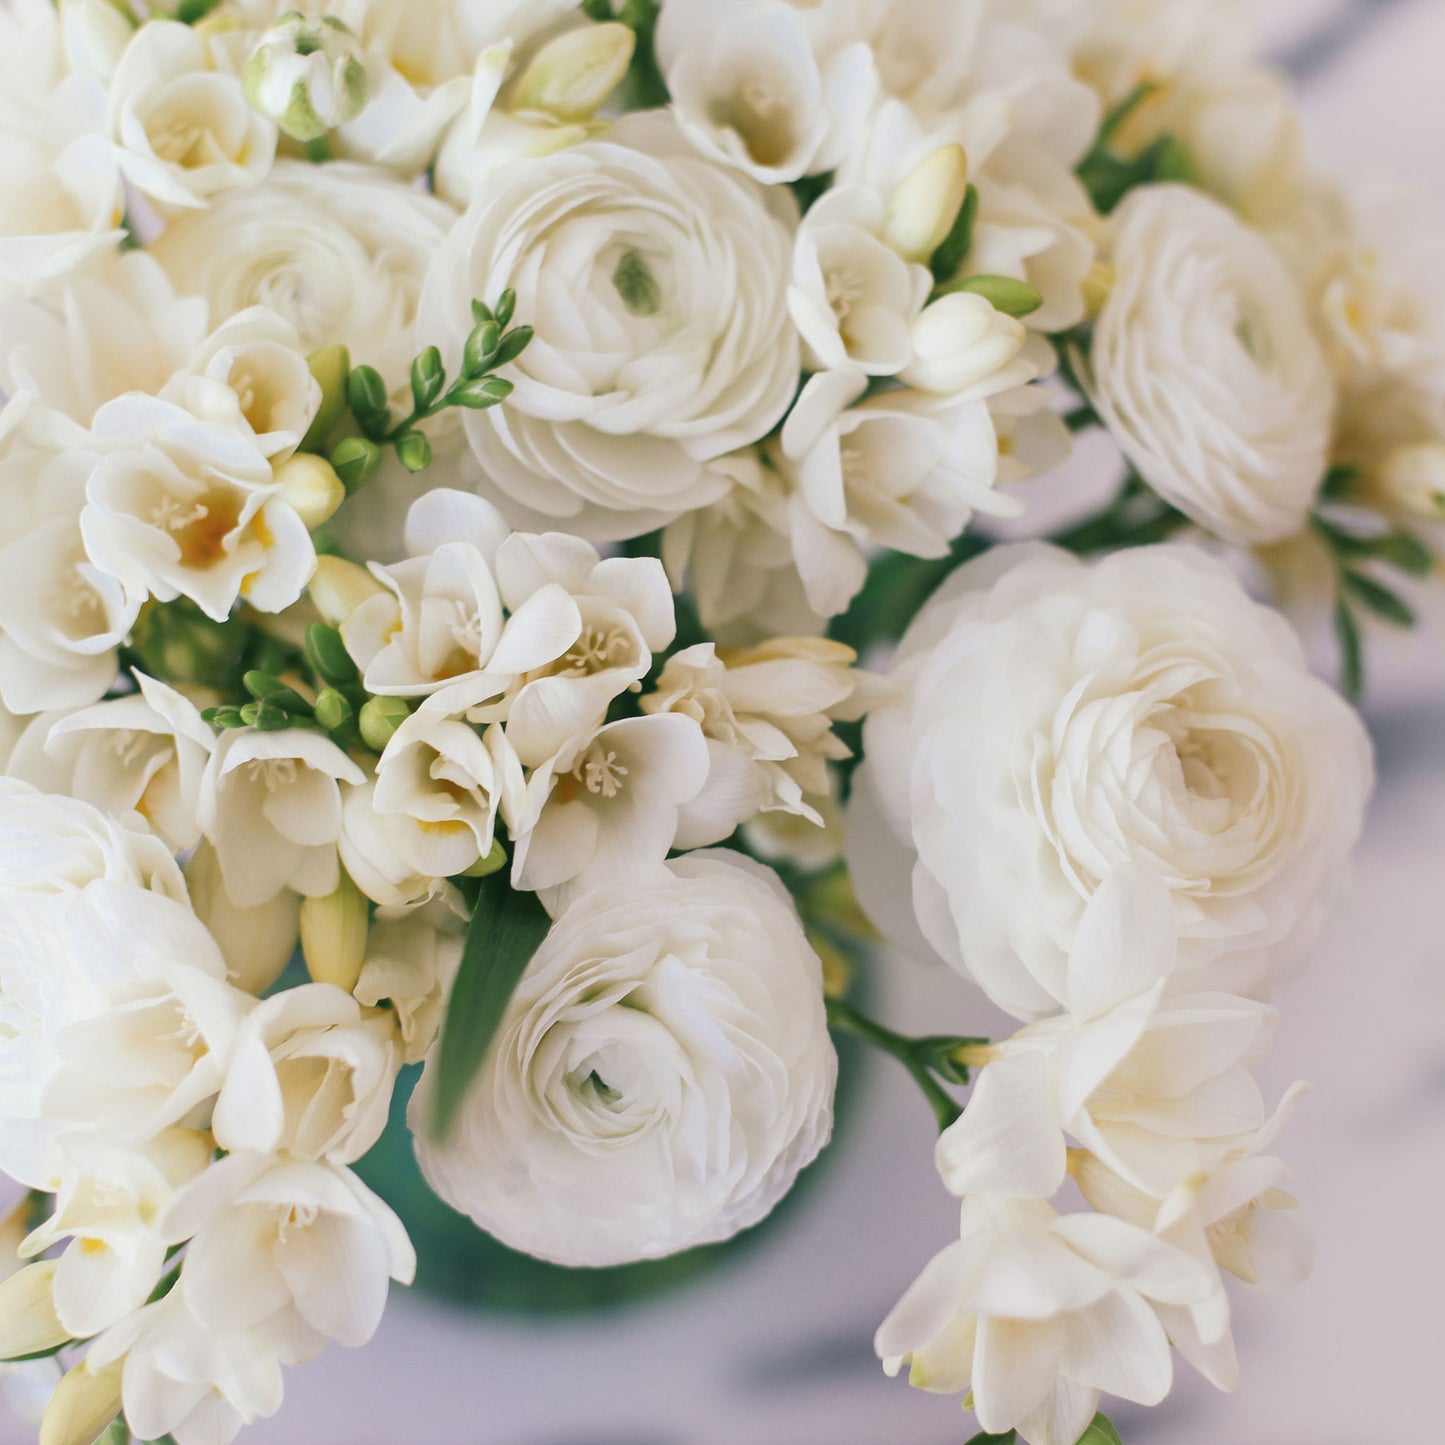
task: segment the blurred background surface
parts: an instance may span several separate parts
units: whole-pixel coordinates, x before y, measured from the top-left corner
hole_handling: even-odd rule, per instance
[[[377,1339],[363,1352],[337,1350],[289,1376],[284,1411],[241,1436],[246,1445],[962,1445],[975,1428],[953,1398],[927,1396],[883,1376],[870,1350],[873,1329],[926,1260],[952,1236],[957,1212],[932,1171],[933,1118],[912,1084],[889,1060],[870,1057],[826,1175],[779,1224],[723,1270],[650,1305],[557,1321],[475,1315],[399,1291]],[[1239,1297],[1236,1328],[1245,1381],[1231,1398],[1182,1373],[1173,1397],[1157,1411],[1115,1410],[1126,1445],[1421,1445],[1445,1438],[1439,1386],[1445,1347],[1445,863],[1445,606],[1436,606],[1414,636],[1372,636],[1369,718],[1379,749],[1381,778],[1350,897],[1343,899],[1310,973],[1285,998],[1280,1043],[1264,1080],[1272,1097],[1297,1077],[1314,1084],[1282,1144],[1320,1236],[1314,1280],[1282,1301]],[[1445,0],[1261,0],[1271,50],[1299,76],[1310,139],[1321,158],[1350,177],[1391,173],[1432,193],[1445,212]],[[997,1016],[955,976],[901,962],[882,972],[877,1013],[902,1031],[989,1033]],[[0,1414],[0,1445],[32,1445],[32,1433]]]

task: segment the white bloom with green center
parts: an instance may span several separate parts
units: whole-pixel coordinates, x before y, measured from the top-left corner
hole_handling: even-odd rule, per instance
[[[773,873],[736,854],[701,853],[583,895],[564,913],[536,952],[509,1005],[486,1061],[450,1138],[439,1144],[426,1134],[432,1078],[424,1075],[410,1113],[424,1172],[441,1196],[512,1247],[568,1265],[602,1266],[661,1256],[731,1236],[768,1214],[829,1137],[837,1063],[825,1024],[820,963],[803,934],[794,905]]]
[[[706,462],[766,435],[784,415],[796,389],[800,349],[784,303],[796,205],[782,189],[766,189],[731,169],[698,156],[664,114],[628,116],[600,140],[503,168],[440,249],[423,293],[418,332],[439,341],[451,365],[458,361],[472,324],[470,300],[516,290],[518,321],[536,328],[531,344],[502,374],[516,386],[505,407],[467,412],[463,423],[487,487],[514,523],[541,531],[548,523],[597,539],[639,535],[721,495],[726,483]]]
[[[1226,567],[1189,547],[1125,550],[1088,565],[1056,549],[1034,544],[999,548],[957,571],[921,611],[902,640],[892,671],[901,700],[874,710],[865,729],[865,754],[850,806],[849,848],[861,897],[883,929],[917,953],[935,951],[975,979],[1001,1007],[1023,1020],[1052,1014],[1064,996],[1068,959],[1089,901],[1113,871],[1129,865],[1157,878],[1170,891],[1179,932],[1181,988],[1260,995],[1300,964],[1339,889],[1374,778],[1369,740],[1355,712],[1308,671],[1298,639],[1278,614],[1253,602]]]
[[[359,40],[343,21],[328,15],[312,19],[295,12],[284,17],[262,36],[245,67],[242,79],[246,98],[255,109],[296,140],[312,141],[359,115],[366,104],[369,87],[364,57]]]
[[[1111,263],[1117,279],[1095,326],[1089,362],[1092,399],[1131,463],[1158,494],[1209,530],[1237,544],[1271,544],[1302,531],[1328,466],[1336,397],[1334,382],[1295,278],[1267,240],[1214,200],[1184,186],[1141,188],[1115,213]]]

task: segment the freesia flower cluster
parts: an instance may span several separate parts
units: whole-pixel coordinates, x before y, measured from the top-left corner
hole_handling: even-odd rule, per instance
[[[8,0],[0,26],[0,1168],[24,1189],[0,1255],[0,1381],[50,1445],[221,1445],[281,1405],[284,1369],[375,1334],[392,1282],[411,1283],[417,1258],[403,1222],[354,1170],[386,1131],[402,1071],[424,1067],[407,1113],[422,1173],[438,1195],[510,1247],[565,1266],[615,1266],[725,1240],[763,1220],[830,1140],[838,1065],[829,1030],[858,1034],[903,1062],[938,1115],[940,1184],[961,1200],[961,1227],[878,1331],[884,1366],[965,1401],[988,1433],[1045,1445],[1117,1441],[1100,1396],[1159,1403],[1178,1355],[1226,1390],[1237,1378],[1224,1277],[1283,1287],[1308,1271],[1308,1238],[1273,1143],[1297,1096],[1270,1108],[1252,1078],[1276,1027],[1270,995],[1302,966],[1345,876],[1372,782],[1367,735],[1271,605],[1329,596],[1345,692],[1360,691],[1369,625],[1408,625],[1445,505],[1445,315],[1429,233],[1311,167],[1282,81],[1252,57],[1242,2],[1154,0]],[[1001,1042],[957,1032],[904,1039],[849,1001],[854,973],[951,964],[1021,1025]],[[1083,431],[1112,438],[1118,493],[1046,538],[1027,507]]]

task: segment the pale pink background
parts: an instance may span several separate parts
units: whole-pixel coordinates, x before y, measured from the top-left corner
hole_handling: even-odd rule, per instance
[[[1283,1143],[1320,1235],[1315,1279],[1285,1300],[1241,1299],[1237,1312],[1244,1385],[1230,1399],[1187,1377],[1159,1411],[1116,1410],[1127,1445],[1418,1445],[1445,1438],[1438,1382],[1445,1364],[1445,662],[1439,606],[1426,632],[1378,647],[1369,716],[1380,748],[1381,781],[1350,897],[1343,901],[1311,973],[1285,998],[1280,1046],[1266,1073],[1273,1094],[1299,1076],[1315,1085]],[[241,1437],[252,1445],[958,1445],[974,1430],[954,1399],[929,1397],[883,1377],[871,1357],[870,1333],[902,1289],[956,1226],[956,1210],[931,1171],[932,1121],[909,1082],[887,1061],[873,1062],[826,1184],[729,1273],[648,1308],[561,1326],[482,1320],[399,1294],[375,1343],[291,1372],[284,1411]],[[1321,154],[1349,177],[1391,171],[1445,199],[1445,2],[1269,0],[1261,7],[1280,53],[1316,59],[1304,93],[1310,133]],[[989,1032],[990,1014],[953,976],[900,963],[889,976],[880,1012],[900,1029]],[[29,1445],[31,1434],[0,1416],[0,1445]],[[1344,44],[1298,48],[1322,27],[1332,34]]]

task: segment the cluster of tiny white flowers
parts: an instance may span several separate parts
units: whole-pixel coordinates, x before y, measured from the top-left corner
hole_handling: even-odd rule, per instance
[[[1275,1028],[1266,993],[1303,960],[1346,865],[1372,781],[1369,745],[1353,712],[1307,671],[1294,634],[1212,555],[1162,541],[1189,529],[1212,553],[1253,548],[1287,603],[1301,574],[1332,591],[1346,682],[1359,686],[1363,621],[1409,622],[1408,586],[1436,566],[1427,522],[1445,517],[1445,309],[1437,232],[1311,167],[1284,82],[1252,55],[1240,5],[1193,0],[7,0],[0,8],[0,1168],[31,1193],[0,1229],[0,1363],[52,1445],[88,1445],[106,1430],[214,1445],[281,1405],[283,1367],[368,1339],[417,1260],[400,1221],[352,1170],[386,1130],[402,1069],[427,1065],[408,1118],[429,1183],[502,1241],[564,1265],[614,1265],[724,1239],[764,1217],[828,1140],[847,979],[866,930],[853,893],[890,945],[951,963],[1024,1025],[1004,1042],[892,1040],[945,1118],[970,1070],[979,1080],[937,1152],[963,1226],[878,1332],[884,1363],[931,1391],[967,1391],[985,1429],[1053,1445],[1086,1438],[1103,1392],[1156,1404],[1171,1386],[1171,1347],[1224,1389],[1236,1375],[1222,1275],[1283,1286],[1308,1269],[1306,1242],[1271,1143],[1295,1096],[1269,1116],[1250,1073]],[[1058,540],[1094,561],[989,536],[1086,427],[1108,432],[1128,476],[1116,502]],[[460,1085],[454,1070],[476,968],[536,931]],[[1091,1209],[1060,1216],[1051,1202],[1070,1176]],[[872,646],[899,644],[885,679],[858,666]]]

